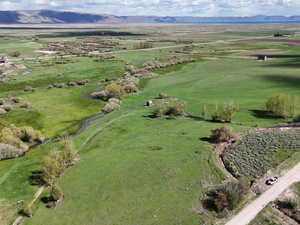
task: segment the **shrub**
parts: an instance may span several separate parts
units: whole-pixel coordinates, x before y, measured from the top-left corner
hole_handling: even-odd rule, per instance
[[[121,99],[123,94],[123,87],[120,85],[116,83],[112,83],[107,86],[106,86],[105,90],[107,94],[108,99],[111,98],[116,98]]]
[[[115,102],[109,102],[102,108],[102,112],[108,114],[106,113],[110,113],[116,110],[119,110],[120,109],[120,105]]]
[[[26,103],[22,103],[20,106],[20,108],[25,108],[25,109],[30,107],[30,104],[25,102]]]
[[[22,101],[20,99],[15,97],[11,97],[10,100],[12,103],[19,103]]]
[[[21,56],[21,53],[18,51],[11,51],[13,52],[9,52],[8,55],[12,57],[17,57]]]
[[[11,105],[3,105],[2,108],[3,109],[7,112],[11,112],[13,108]]]
[[[78,86],[79,85],[81,86],[85,85],[91,81],[89,80],[85,79],[87,80],[81,80],[76,82]]]
[[[14,146],[7,144],[0,143],[0,160],[5,159],[17,158],[18,157],[22,155],[23,155],[23,153],[25,152],[20,149]]]
[[[8,112],[2,108],[0,108],[0,115],[4,115]]]
[[[14,146],[18,148],[25,147],[22,145],[22,141],[19,139],[18,134],[18,130],[14,127],[4,127],[0,132],[0,143],[2,143]]]
[[[273,116],[285,118],[289,117],[293,117],[295,114],[296,109],[298,105],[298,98],[295,96],[284,94],[276,94],[278,95],[274,95],[269,98],[266,104],[266,110],[272,114]]]
[[[291,199],[287,199],[285,200],[277,201],[276,204],[279,208],[283,208],[290,209],[292,210],[297,208],[297,202]]]
[[[124,85],[124,91],[127,93],[135,93],[139,91],[139,90],[136,84],[132,83],[128,83]]]
[[[136,70],[135,66],[131,65],[126,65],[125,67],[125,71],[132,75],[136,74],[137,72],[137,68]]]
[[[158,95],[159,99],[166,99],[170,97],[165,93],[159,93],[159,97]]]
[[[283,213],[297,222],[300,223],[300,211],[298,207],[298,205],[296,201],[291,199],[286,199],[288,200],[278,201],[277,200],[276,204],[280,211],[284,212]]]
[[[122,85],[124,90],[126,93],[133,93],[138,92],[139,88],[139,84],[140,80],[137,78],[133,76],[127,75],[122,79],[121,79],[119,83],[120,83],[121,87]]]
[[[75,81],[70,81],[69,83],[68,81],[68,86],[76,86],[77,84],[77,82]]]
[[[108,96],[108,94],[104,89],[103,91],[97,92],[93,92],[91,95],[92,98],[97,99],[107,100]]]
[[[216,212],[221,213],[225,211],[226,210],[232,210],[236,208],[243,199],[243,197],[247,189],[246,187],[245,187],[240,183],[229,182],[220,187],[216,189],[211,191],[209,194],[210,199],[208,200],[211,202],[211,206]]]
[[[235,137],[235,136],[231,127],[222,127],[211,130],[211,134],[210,139],[215,142],[218,143],[225,142],[229,141]]]
[[[34,92],[35,89],[33,87],[29,86],[25,87],[24,91],[27,92]]]
[[[65,88],[65,84],[64,83],[60,83],[58,84],[54,84],[54,87],[59,88]]]
[[[174,99],[174,100],[171,101],[168,106],[167,110],[165,114],[171,116],[181,116],[185,115],[186,111],[186,103],[182,101]]]
[[[120,105],[121,105],[121,100],[120,100],[116,98],[110,98],[108,102],[109,103],[114,103]]]
[[[31,143],[37,142],[41,142],[43,138],[41,132],[39,131],[34,130],[32,127],[28,127],[29,126],[25,127],[21,127],[19,131],[18,137],[24,142]]]

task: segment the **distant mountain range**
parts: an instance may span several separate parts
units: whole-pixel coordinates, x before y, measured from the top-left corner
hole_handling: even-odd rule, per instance
[[[300,22],[300,16],[293,16],[289,17],[279,16],[265,16],[243,17],[169,17],[147,16],[118,16],[103,14],[94,14],[71,12],[62,11],[42,10],[37,10],[33,11],[0,11],[0,24],[77,24],[89,24],[93,23],[98,24],[106,24],[129,23],[242,23],[283,22],[283,23],[290,22]]]

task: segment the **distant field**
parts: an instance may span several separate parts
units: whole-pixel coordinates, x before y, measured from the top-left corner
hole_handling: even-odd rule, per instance
[[[285,120],[263,117],[253,112],[265,109],[265,102],[270,95],[281,93],[299,95],[299,50],[297,46],[288,46],[282,43],[248,41],[222,42],[201,46],[195,46],[186,52],[181,48],[148,51],[126,52],[114,55],[121,61],[103,62],[95,62],[93,57],[73,57],[71,63],[61,65],[43,66],[44,63],[32,61],[19,62],[31,69],[30,74],[12,76],[7,83],[0,83],[0,97],[15,96],[31,103],[31,109],[17,109],[1,118],[17,125],[28,125],[41,130],[46,137],[64,135],[76,131],[81,120],[99,113],[105,102],[89,98],[89,93],[102,89],[106,79],[119,78],[124,72],[124,66],[127,62],[140,68],[145,62],[156,60],[164,62],[174,56],[198,59],[193,63],[178,65],[155,71],[157,76],[141,80],[143,89],[137,94],[125,95],[121,109],[95,121],[82,133],[74,138],[75,146],[80,150],[81,162],[66,172],[59,182],[65,194],[65,201],[55,209],[48,209],[40,201],[35,207],[34,218],[26,219],[24,225],[81,225],[152,224],[175,225],[216,224],[215,213],[208,211],[199,216],[195,211],[209,189],[223,182],[226,178],[217,164],[216,156],[210,143],[204,140],[210,135],[210,130],[224,125],[200,119],[203,104],[207,105],[209,113],[213,111],[215,104],[233,102],[240,106],[232,126],[236,132],[258,127],[268,127]],[[232,32],[233,26],[209,26],[205,25],[169,26],[149,26],[110,27],[110,29],[144,33],[143,37],[100,37],[120,42],[122,47],[133,48],[132,42],[150,40],[155,40],[155,46],[170,46],[179,41],[193,40],[197,43],[204,42],[270,35],[278,30],[299,29],[298,25],[273,28],[277,25],[239,26]],[[9,211],[8,215],[16,213],[15,209],[11,210],[18,200],[29,201],[38,187],[30,185],[29,178],[33,171],[40,169],[42,159],[50,150],[55,148],[56,144],[46,144],[31,152],[22,158],[0,162],[0,217],[3,211]],[[155,98],[162,92],[185,101],[189,112],[195,118],[180,118],[173,120],[162,118],[150,119],[151,109],[142,106],[147,100]],[[41,48],[40,44],[49,41],[78,40],[78,36],[64,39],[60,38],[41,39],[37,41],[27,40],[0,40],[0,53],[6,54],[17,46],[25,56],[35,56],[34,50]],[[89,79],[90,83],[85,86],[47,89],[50,84]],[[257,61],[249,56],[271,50],[280,51],[279,55],[266,62]],[[35,92],[23,92],[27,85],[36,88]],[[264,225],[278,225],[263,217]],[[26,30],[26,34],[36,34],[42,31]],[[45,30],[41,33],[50,33],[54,31]],[[1,204],[5,201],[5,209]]]

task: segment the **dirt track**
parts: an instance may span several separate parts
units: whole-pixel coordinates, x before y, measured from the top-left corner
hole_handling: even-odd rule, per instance
[[[250,223],[262,209],[266,207],[270,202],[276,200],[281,193],[291,185],[296,182],[300,182],[300,163],[298,163],[295,167],[288,171],[284,176],[280,177],[278,183],[274,184],[271,188],[243,209],[235,216],[228,222],[227,221],[226,225],[246,225]]]

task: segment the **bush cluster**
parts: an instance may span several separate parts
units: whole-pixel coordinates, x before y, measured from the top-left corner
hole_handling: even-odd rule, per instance
[[[155,106],[153,110],[153,116],[157,117],[166,116],[173,117],[182,116],[186,115],[187,107],[185,102],[178,99],[164,99],[156,101]]]
[[[33,129],[34,128],[28,127],[18,127],[14,126],[0,120],[0,160],[3,159],[14,158],[22,156],[26,151],[28,149],[28,145],[43,141],[43,138],[40,132]]]
[[[119,110],[121,106],[121,101],[119,99],[115,98],[110,98],[112,99],[109,99],[108,103],[102,108],[102,112],[108,114],[106,113],[110,113],[116,110]]]
[[[143,68],[140,70],[145,70],[150,71],[158,69],[161,69],[176,65],[181,64],[193,62],[197,61],[196,60],[191,58],[186,58],[174,57],[170,59],[167,62],[163,63],[162,63],[158,61],[153,61],[147,62],[143,64]]]
[[[286,215],[294,220],[298,223],[300,224],[300,209],[296,201],[288,199],[288,200],[281,201],[277,201],[276,204],[277,208],[281,211]]]
[[[101,99],[108,102],[104,107],[102,110],[105,113],[109,113],[120,108],[122,96],[126,93],[134,93],[139,91],[139,86],[140,80],[137,78],[128,74],[127,73],[124,77],[107,85],[104,90],[97,92],[95,92],[91,93],[91,97],[95,99]]]
[[[87,79],[83,80],[75,80],[69,81],[67,84],[63,83],[55,83],[48,86],[48,89],[57,88],[64,88],[68,86],[70,87],[79,86],[83,86],[89,83],[91,81]]]
[[[218,213],[221,214],[229,210],[234,210],[241,202],[244,198],[245,193],[248,188],[245,184],[241,182],[237,183],[229,182],[219,187],[214,190],[213,190],[208,193],[209,199],[206,201],[208,202],[207,206],[214,210]]]

